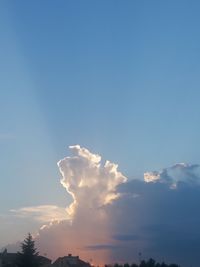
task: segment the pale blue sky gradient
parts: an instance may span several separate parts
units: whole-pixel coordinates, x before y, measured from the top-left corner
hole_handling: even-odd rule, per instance
[[[0,1],[0,29],[1,35],[0,48],[0,118],[1,122],[0,133],[1,161],[0,213],[4,213],[11,209],[32,205],[53,204],[66,206],[69,200],[59,181],[59,175],[56,162],[68,154],[67,147],[74,144],[79,144],[108,159],[119,164],[119,169],[130,178],[141,177],[145,171],[158,170],[178,162],[199,163],[200,115],[200,5],[199,1],[117,1],[46,1]]]

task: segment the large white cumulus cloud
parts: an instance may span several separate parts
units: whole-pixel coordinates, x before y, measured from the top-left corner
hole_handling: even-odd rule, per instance
[[[58,164],[59,169],[62,175],[61,184],[66,188],[67,192],[71,194],[73,198],[73,202],[68,210],[69,214],[73,216],[78,208],[82,207],[83,209],[88,208],[99,208],[105,205],[111,203],[115,199],[119,197],[119,194],[116,189],[118,185],[126,181],[126,177],[118,171],[118,165],[110,162],[111,161],[106,161],[104,165],[102,165],[100,156],[90,152],[86,148],[82,148],[78,145],[70,146],[70,148],[75,155],[72,157],[67,157],[59,161]]]
[[[59,161],[58,165],[61,175],[61,183],[66,189],[73,199],[72,203],[66,210],[66,221],[53,222],[42,227],[37,237],[38,243],[41,249],[46,248],[54,258],[60,254],[66,254],[67,252],[78,254],[84,258],[89,259],[95,258],[95,263],[102,263],[109,260],[107,248],[112,248],[113,241],[110,235],[110,226],[109,228],[110,220],[109,215],[105,209],[110,205],[112,205],[113,201],[119,198],[120,194],[117,189],[120,184],[125,183],[127,179],[122,173],[118,171],[118,165],[107,161],[103,164],[100,156],[92,153],[85,148],[76,145],[69,148],[74,154]],[[49,241],[53,239],[53,244]]]

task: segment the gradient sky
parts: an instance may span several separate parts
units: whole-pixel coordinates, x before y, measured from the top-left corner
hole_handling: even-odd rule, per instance
[[[178,162],[199,163],[200,151],[199,146],[200,126],[199,122],[200,112],[200,89],[200,63],[200,5],[199,1],[131,1],[106,0],[100,1],[27,1],[0,1],[0,29],[1,35],[0,48],[0,135],[1,159],[0,214],[6,215],[9,210],[28,206],[53,204],[65,207],[70,201],[59,182],[60,177],[56,162],[65,156],[67,147],[77,143],[119,164],[119,168],[128,178],[141,177],[145,171],[158,170]],[[2,243],[18,239],[17,238],[5,234]]]

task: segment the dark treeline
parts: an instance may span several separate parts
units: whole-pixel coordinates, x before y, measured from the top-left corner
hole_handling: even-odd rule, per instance
[[[131,264],[127,263],[123,264],[114,263],[116,264],[112,265],[112,267],[180,267],[179,265],[175,264],[167,264],[163,262],[161,263],[156,262],[154,259],[150,258],[150,259],[146,261],[144,260],[143,260],[138,264],[133,263]],[[105,265],[105,267],[111,267],[111,265]]]
[[[21,252],[18,252],[15,260],[13,265],[7,264],[9,265],[4,264],[2,265],[0,261],[0,267],[12,267],[10,266],[19,267],[38,267],[43,266],[41,259],[45,257],[40,256],[35,247],[35,243],[30,233],[29,233],[26,239],[21,244]],[[146,261],[144,260],[140,260],[142,261],[138,264],[133,263],[131,264],[128,263],[122,264],[115,263],[114,265],[105,265],[105,267],[180,267],[179,265],[175,264],[167,264],[163,262],[161,263],[156,262],[154,259],[150,258],[150,259]],[[1,252],[2,256],[5,254]],[[64,265],[68,267],[71,265]]]

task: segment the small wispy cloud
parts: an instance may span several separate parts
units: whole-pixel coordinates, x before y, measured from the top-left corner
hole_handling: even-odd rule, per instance
[[[37,221],[44,223],[55,221],[67,220],[67,213],[65,208],[56,206],[57,205],[41,205],[39,206],[35,206],[25,207],[17,209],[13,209],[9,211],[13,214],[12,215],[22,218],[31,218],[36,220]]]

